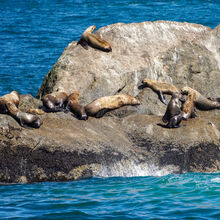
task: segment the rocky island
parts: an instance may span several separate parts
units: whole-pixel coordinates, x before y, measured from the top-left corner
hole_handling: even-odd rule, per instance
[[[190,172],[220,172],[220,110],[206,111],[198,111],[198,118],[183,122],[186,126],[175,129],[168,129],[158,126],[166,109],[165,105],[161,103],[157,96],[151,89],[147,88],[141,90],[138,88],[144,77],[173,84],[180,89],[187,85],[197,90],[206,97],[220,97],[220,25],[213,29],[197,24],[162,21],[129,24],[119,23],[100,28],[96,33],[111,44],[112,52],[107,53],[90,47],[86,50],[75,42],[71,42],[51,70],[45,77],[36,99],[29,95],[21,95],[19,109],[26,111],[31,108],[37,108],[42,104],[40,99],[43,95],[57,91],[64,91],[70,93],[76,90],[80,91],[80,102],[85,105],[97,98],[104,96],[126,93],[139,99],[142,104],[136,107],[131,106],[125,107],[109,112],[103,117],[98,119],[91,117],[86,121],[78,120],[70,113],[59,112],[55,113],[46,113],[42,115],[43,125],[38,129],[29,130],[21,127],[14,119],[7,115],[0,114],[0,181],[6,183],[24,183],[44,181],[57,181],[74,180],[98,176],[116,176],[157,175]]]

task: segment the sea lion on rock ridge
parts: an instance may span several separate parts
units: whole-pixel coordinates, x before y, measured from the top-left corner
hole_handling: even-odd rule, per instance
[[[43,96],[42,100],[43,104],[43,110],[47,112],[54,112],[63,111],[67,100],[68,96],[65,92],[55,92],[48,94],[44,96]]]
[[[220,102],[214,101],[211,100],[207,98],[202,95],[197,91],[187,86],[181,89],[181,93],[184,95],[193,94],[194,99],[195,107],[200,110],[205,110],[220,109]]]
[[[186,120],[191,117],[192,118],[193,118],[197,117],[196,112],[194,100],[195,96],[195,93],[189,93],[188,96],[187,100],[185,102],[182,107],[183,119]]]
[[[11,103],[15,105],[17,108],[18,106],[20,101],[20,97],[18,92],[17,91],[13,91],[10,93],[5,95],[0,98],[0,113],[8,113],[8,109],[6,103]]]
[[[67,104],[66,108],[75,114],[77,117],[78,118],[82,120],[87,120],[88,118],[88,117],[85,110],[84,106],[80,105],[78,98],[79,96],[79,91],[78,91],[76,92],[75,92],[69,95],[67,100]]]
[[[35,128],[39,128],[42,124],[43,123],[39,116],[23,112],[18,109],[15,104],[14,104],[10,102],[6,104],[8,109],[9,114],[23,127],[30,129]]]
[[[179,91],[174,85],[167,83],[165,83],[150,79],[146,78],[142,80],[142,85],[138,87],[140,88],[138,89],[143,89],[144,87],[148,87],[152,89],[155,93],[157,93],[160,100],[160,101],[166,105],[168,105],[168,102],[165,97],[164,94],[173,95],[173,93],[178,93]]]
[[[182,116],[181,105],[180,101],[181,97],[179,93],[173,93],[173,94],[167,106],[166,112],[165,113],[162,119],[164,123],[168,122],[166,126],[164,127],[171,128],[175,128],[182,127],[179,125],[182,120]]]
[[[93,116],[97,118],[101,117],[107,112],[111,110],[119,108],[126,105],[139,105],[140,103],[141,102],[137,99],[129,95],[125,94],[117,94],[119,95],[108,96],[102,97],[95,100],[86,106],[85,105],[85,110],[88,116]]]
[[[96,26],[94,25],[89,27],[88,27],[83,33],[80,39],[77,44],[79,44],[87,50],[88,50],[88,45],[92,47],[103,51],[108,52],[112,51],[112,49],[109,43],[102,39],[96,34],[91,33],[95,30]]]

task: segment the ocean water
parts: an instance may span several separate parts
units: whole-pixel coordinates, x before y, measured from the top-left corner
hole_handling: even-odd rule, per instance
[[[99,28],[106,25],[121,22],[127,23],[147,21],[164,20],[198,23],[214,28],[220,23],[220,0],[211,1],[197,0],[158,1],[134,0],[111,0],[107,1],[93,0],[0,0],[0,96],[13,90],[19,91],[19,93],[36,95],[45,75],[57,60],[66,46],[73,40],[79,40],[81,33],[89,26],[94,24]],[[168,175],[156,177],[151,176],[141,177],[113,177],[97,178],[73,182],[41,183],[21,185],[0,185],[0,219],[8,219],[12,218],[27,219],[111,219],[220,219],[220,174],[196,174],[190,173],[181,175]],[[134,175],[142,175],[141,171]]]
[[[7,218],[30,219],[220,219],[220,174],[196,174],[190,173],[179,175],[171,175],[159,177],[135,177],[127,178],[123,177],[101,178],[96,178],[72,182],[47,183],[43,183],[16,185],[6,185],[0,186],[0,213],[1,219]]]

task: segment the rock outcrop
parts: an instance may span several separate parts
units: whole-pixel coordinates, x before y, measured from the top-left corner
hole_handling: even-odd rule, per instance
[[[143,78],[150,78],[175,84],[179,88],[186,85],[193,87],[205,96],[220,97],[220,25],[212,30],[201,25],[185,23],[158,21],[156,22],[145,22],[137,24],[116,24],[101,28],[96,32],[112,45],[112,52],[108,53],[91,48],[86,50],[75,42],[70,43],[52,69],[47,75],[38,93],[38,97],[56,91],[66,90],[67,94],[79,89],[81,103],[86,104],[99,97],[121,93],[127,93],[138,98],[142,104],[137,107],[130,106],[121,108],[108,113],[102,118],[98,119],[90,117],[87,121],[79,121],[70,113],[66,114],[62,112],[54,113],[46,113],[42,115],[43,125],[38,129],[29,130],[20,127],[14,119],[7,115],[0,115],[0,181],[10,183],[21,183],[41,181],[55,181],[74,180],[96,176],[126,176],[149,175],[160,175],[172,173],[197,172],[220,172],[220,111],[198,111],[199,118],[181,122],[187,126],[176,129],[167,129],[160,126],[161,118],[167,107],[161,103],[155,93],[147,88],[141,90],[137,89]],[[19,107],[23,112],[31,108],[36,108],[42,105],[41,101],[36,99],[29,95],[22,95]]]
[[[220,137],[220,133],[214,124],[202,118],[196,119],[192,119],[184,123],[187,126],[176,129],[165,129],[159,126],[162,118],[158,116],[140,115],[133,114],[122,118],[108,116],[98,119],[90,117],[88,121],[84,121],[78,120],[69,113],[58,112],[60,113],[48,113],[41,116],[44,123],[39,129],[30,130],[22,128],[19,125],[14,119],[6,115],[0,115],[1,128],[0,129],[0,178],[1,182],[13,183],[18,182],[55,181],[74,180],[96,176],[125,176],[148,175],[160,175],[172,173],[197,172],[216,172],[220,170],[220,146],[219,141]],[[38,102],[32,98],[23,96],[22,105],[25,111],[25,102]]]
[[[204,95],[213,97],[220,94],[220,58],[219,51],[220,39],[219,34],[220,30],[220,26],[213,29],[197,24],[183,23],[164,21],[158,21],[154,22],[147,22],[126,24],[120,23],[107,26],[99,29],[96,33],[111,44],[112,48],[112,52],[106,53],[90,47],[86,50],[75,42],[70,43],[52,69],[47,75],[38,93],[38,97],[51,92],[56,91],[64,90],[69,93],[75,90],[79,90],[81,94],[80,99],[82,103],[87,104],[97,98],[102,96],[111,95],[119,93],[126,93],[139,98],[142,103],[136,110],[137,113],[142,113],[160,115],[164,114],[164,106],[158,99],[156,94],[152,93],[150,89],[141,90],[137,89],[144,77],[175,84],[179,89],[187,85],[192,87]]]

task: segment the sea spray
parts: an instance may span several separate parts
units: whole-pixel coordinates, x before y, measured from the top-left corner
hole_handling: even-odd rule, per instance
[[[128,177],[147,176],[162,176],[175,173],[177,170],[178,172],[178,167],[176,167],[172,165],[165,166],[161,168],[149,162],[143,163],[136,163],[135,161],[131,160],[122,160],[119,162],[117,162],[110,165],[103,165],[101,166],[101,170],[95,175],[98,177]]]

